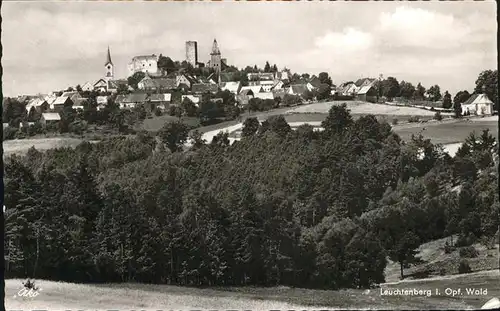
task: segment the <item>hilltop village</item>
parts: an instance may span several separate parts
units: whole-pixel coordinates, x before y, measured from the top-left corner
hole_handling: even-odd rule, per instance
[[[419,83],[415,86],[409,82],[399,81],[395,77],[361,78],[356,81],[344,81],[336,86],[326,71],[316,75],[292,73],[290,69],[278,67],[267,62],[263,69],[255,65],[240,69],[231,65],[224,56],[215,38],[208,61],[204,63],[198,59],[198,43],[189,40],[185,44],[185,58],[181,63],[163,55],[141,55],[133,57],[127,65],[128,78],[118,78],[115,74],[116,65],[113,61],[109,46],[104,59],[102,76],[67,89],[46,94],[3,99],[4,107],[3,116],[4,128],[10,127],[15,129],[33,126],[47,128],[63,131],[71,131],[70,124],[75,122],[78,112],[101,111],[108,107],[130,111],[140,109],[138,120],[166,114],[173,116],[199,117],[202,124],[215,123],[225,120],[237,119],[243,111],[262,111],[320,101],[339,100],[414,106],[444,112],[454,112],[458,115],[491,115],[495,108],[490,96],[485,95],[485,82],[471,94],[467,91],[458,92],[453,100],[447,91],[442,94],[439,85],[434,85],[427,89]],[[7,134],[6,139],[15,137],[13,129]],[[71,128],[87,127],[80,122]]]

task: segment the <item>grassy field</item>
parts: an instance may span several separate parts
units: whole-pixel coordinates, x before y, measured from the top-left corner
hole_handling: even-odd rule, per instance
[[[14,297],[21,287],[22,280],[5,280],[5,304],[7,310],[18,309],[41,309],[50,310],[81,309],[105,310],[162,309],[213,309],[223,310],[234,309],[242,310],[315,309],[351,308],[376,309],[463,309],[478,308],[491,298],[500,296],[499,271],[489,271],[480,273],[435,279],[402,282],[394,284],[381,285],[381,289],[363,290],[341,290],[337,291],[317,290],[284,287],[264,288],[249,287],[241,288],[213,288],[209,289],[191,288],[163,285],[127,284],[85,285],[38,280],[37,284],[42,290],[38,296],[33,298]],[[425,296],[381,295],[381,290],[388,288],[430,290],[432,294],[430,297]],[[464,290],[469,287],[487,289],[487,295],[465,295],[452,297],[444,294],[446,288]],[[437,288],[442,295],[435,295]]]
[[[38,150],[45,150],[53,148],[66,147],[75,147],[80,144],[82,140],[77,138],[63,137],[54,137],[52,138],[24,139],[20,139],[4,141],[3,144],[4,156],[8,156],[15,153],[24,153],[28,151],[31,147],[35,147]]]
[[[382,104],[376,104],[357,101],[333,101],[331,102],[324,102],[301,106],[290,110],[291,113],[328,113],[329,109],[334,105],[340,105],[346,102],[348,110],[349,108],[352,114],[368,114],[379,115],[402,116],[434,116],[435,112],[433,111],[417,108],[410,107],[394,106]],[[452,114],[442,113],[443,116]]]

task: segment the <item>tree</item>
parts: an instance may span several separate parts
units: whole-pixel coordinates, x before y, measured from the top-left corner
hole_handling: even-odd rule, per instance
[[[481,72],[478,77],[475,83],[476,85],[474,91],[474,93],[478,94],[485,93],[489,99],[493,102],[495,106],[494,110],[498,110],[498,70],[486,70]]]
[[[270,130],[276,133],[281,137],[285,137],[287,134],[291,132],[291,128],[289,124],[287,122],[283,115],[276,115],[268,118],[267,120],[269,124],[270,128]]]
[[[345,103],[340,106],[335,105],[331,107],[328,115],[324,121],[323,120],[322,125],[325,134],[331,137],[332,135],[344,133],[354,122],[351,116],[346,104]]]
[[[206,144],[206,140],[202,138],[202,133],[197,130],[193,130],[189,135],[189,139],[192,141],[192,145],[194,149],[199,149]]]
[[[278,69],[276,64],[275,63],[272,67],[272,72],[276,73],[277,71],[278,73]]]
[[[164,71],[168,73],[178,70],[175,64],[170,57],[166,57],[160,54],[159,58],[158,59],[158,65],[157,63],[158,69],[159,69]]]
[[[243,128],[241,133],[242,137],[248,137],[252,136],[256,134],[259,128],[260,124],[257,118],[255,117],[250,117],[252,118],[247,118],[243,123]]]
[[[425,98],[426,88],[422,86],[420,82],[419,82],[417,86],[414,94],[414,98],[419,100],[423,100]]]
[[[394,248],[389,251],[389,257],[394,261],[398,262],[400,265],[401,280],[404,278],[404,266],[409,264],[415,261],[416,259],[415,255],[417,254],[416,248],[418,248],[420,244],[419,238],[412,232],[403,233],[401,237],[397,241],[394,246]]]
[[[401,93],[399,83],[396,78],[392,77],[388,77],[388,78],[382,81],[382,95],[386,97],[391,100],[392,99],[397,96]]]
[[[134,73],[132,76],[128,77],[128,86],[129,84],[132,88],[137,89],[138,87],[138,83],[145,77],[145,73],[141,71]]]
[[[175,122],[169,122],[165,124],[159,132],[158,135],[165,145],[173,152],[181,150],[188,137],[189,130],[186,124],[181,122],[177,121]]]
[[[427,94],[428,94],[430,100],[436,102],[434,101],[439,101],[442,97],[440,90],[440,87],[437,85],[433,85],[427,90]]]
[[[445,91],[445,94],[444,94],[442,107],[448,109],[452,107],[452,103],[451,96],[448,91]]]
[[[187,97],[185,97],[181,104],[181,107],[188,117],[196,117],[198,113],[198,109],[194,103]]]
[[[270,73],[271,69],[270,65],[268,61],[267,60],[264,68],[264,72],[268,73],[269,71]]]
[[[453,103],[456,104],[456,103],[461,104],[467,101],[470,97],[471,96],[467,90],[463,90],[465,91],[459,91],[455,96],[453,100]]]
[[[400,86],[400,94],[399,96],[406,99],[410,99],[414,96],[416,89],[410,82],[401,81]]]
[[[329,86],[330,88],[332,85],[332,81],[327,72],[321,72],[320,74],[319,72],[318,78],[322,84],[325,84]]]
[[[330,97],[331,89],[330,85],[323,83],[319,86],[317,93],[317,99],[320,100],[327,99]]]

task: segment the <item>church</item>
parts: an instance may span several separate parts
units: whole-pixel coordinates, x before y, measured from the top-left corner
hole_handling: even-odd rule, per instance
[[[101,92],[108,92],[113,93],[117,92],[118,88],[121,84],[128,86],[128,80],[114,80],[114,65],[112,61],[109,46],[108,48],[106,58],[104,65],[104,77],[98,80],[92,85],[92,89]],[[84,91],[89,89],[85,83],[86,90],[82,88]]]

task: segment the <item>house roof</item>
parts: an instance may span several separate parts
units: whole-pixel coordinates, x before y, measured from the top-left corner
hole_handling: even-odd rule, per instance
[[[361,87],[357,93],[359,95],[363,95],[368,93],[373,87],[372,85],[369,85]]]
[[[355,83],[356,86],[359,87],[366,86],[370,84],[371,84],[376,81],[376,79],[370,78],[361,78],[363,79],[358,79]]]
[[[493,105],[493,102],[484,94],[473,94],[467,101],[462,104],[462,105],[481,104],[489,104]]]
[[[234,80],[234,73],[232,72],[224,72],[219,74],[221,83],[222,82],[229,82]]]
[[[222,82],[220,85],[221,90],[227,90],[231,92],[237,93],[239,91],[241,84],[238,80],[238,82],[231,81],[233,82]]]
[[[310,79],[309,82],[313,87],[318,88],[320,87],[321,83],[321,82],[318,77],[314,77]]]
[[[253,89],[244,89],[243,91],[243,89],[239,92],[239,96],[247,96],[251,95],[253,96],[254,94],[252,90]]]
[[[159,79],[155,79],[153,80],[155,85],[157,88],[170,89],[174,89],[177,87],[177,83],[175,79],[165,78],[161,78]]]
[[[128,103],[132,103],[145,102],[147,98],[147,94],[143,93],[132,93],[127,96],[123,102]]]
[[[51,121],[56,121],[61,120],[60,114],[58,113],[42,113],[42,117],[46,120]]]
[[[119,103],[126,102],[126,100],[128,96],[126,95],[118,95],[115,100],[116,103]]]
[[[68,92],[63,92],[61,96],[62,97],[72,97],[78,94],[78,92],[76,91],[66,91]]]
[[[214,93],[218,91],[218,87],[216,84],[202,83],[196,83],[192,85],[192,92],[197,93],[203,93],[210,92]]]
[[[303,84],[295,84],[290,86],[291,91],[296,94],[301,94],[301,95],[308,91],[307,86]]]
[[[152,94],[149,98],[151,102],[170,102],[171,100],[171,94]]]
[[[245,90],[251,90],[255,96],[256,92],[257,93],[263,92],[263,90],[262,86],[258,85],[259,86],[245,86],[241,88],[240,93],[244,91]]]
[[[65,96],[59,96],[61,97],[57,97],[55,101],[54,100],[53,105],[58,105],[65,104],[68,99],[69,101],[69,97]]]
[[[274,99],[274,94],[271,92],[264,92],[260,93],[257,93],[255,94],[255,98],[259,98],[263,100],[268,99]]]

